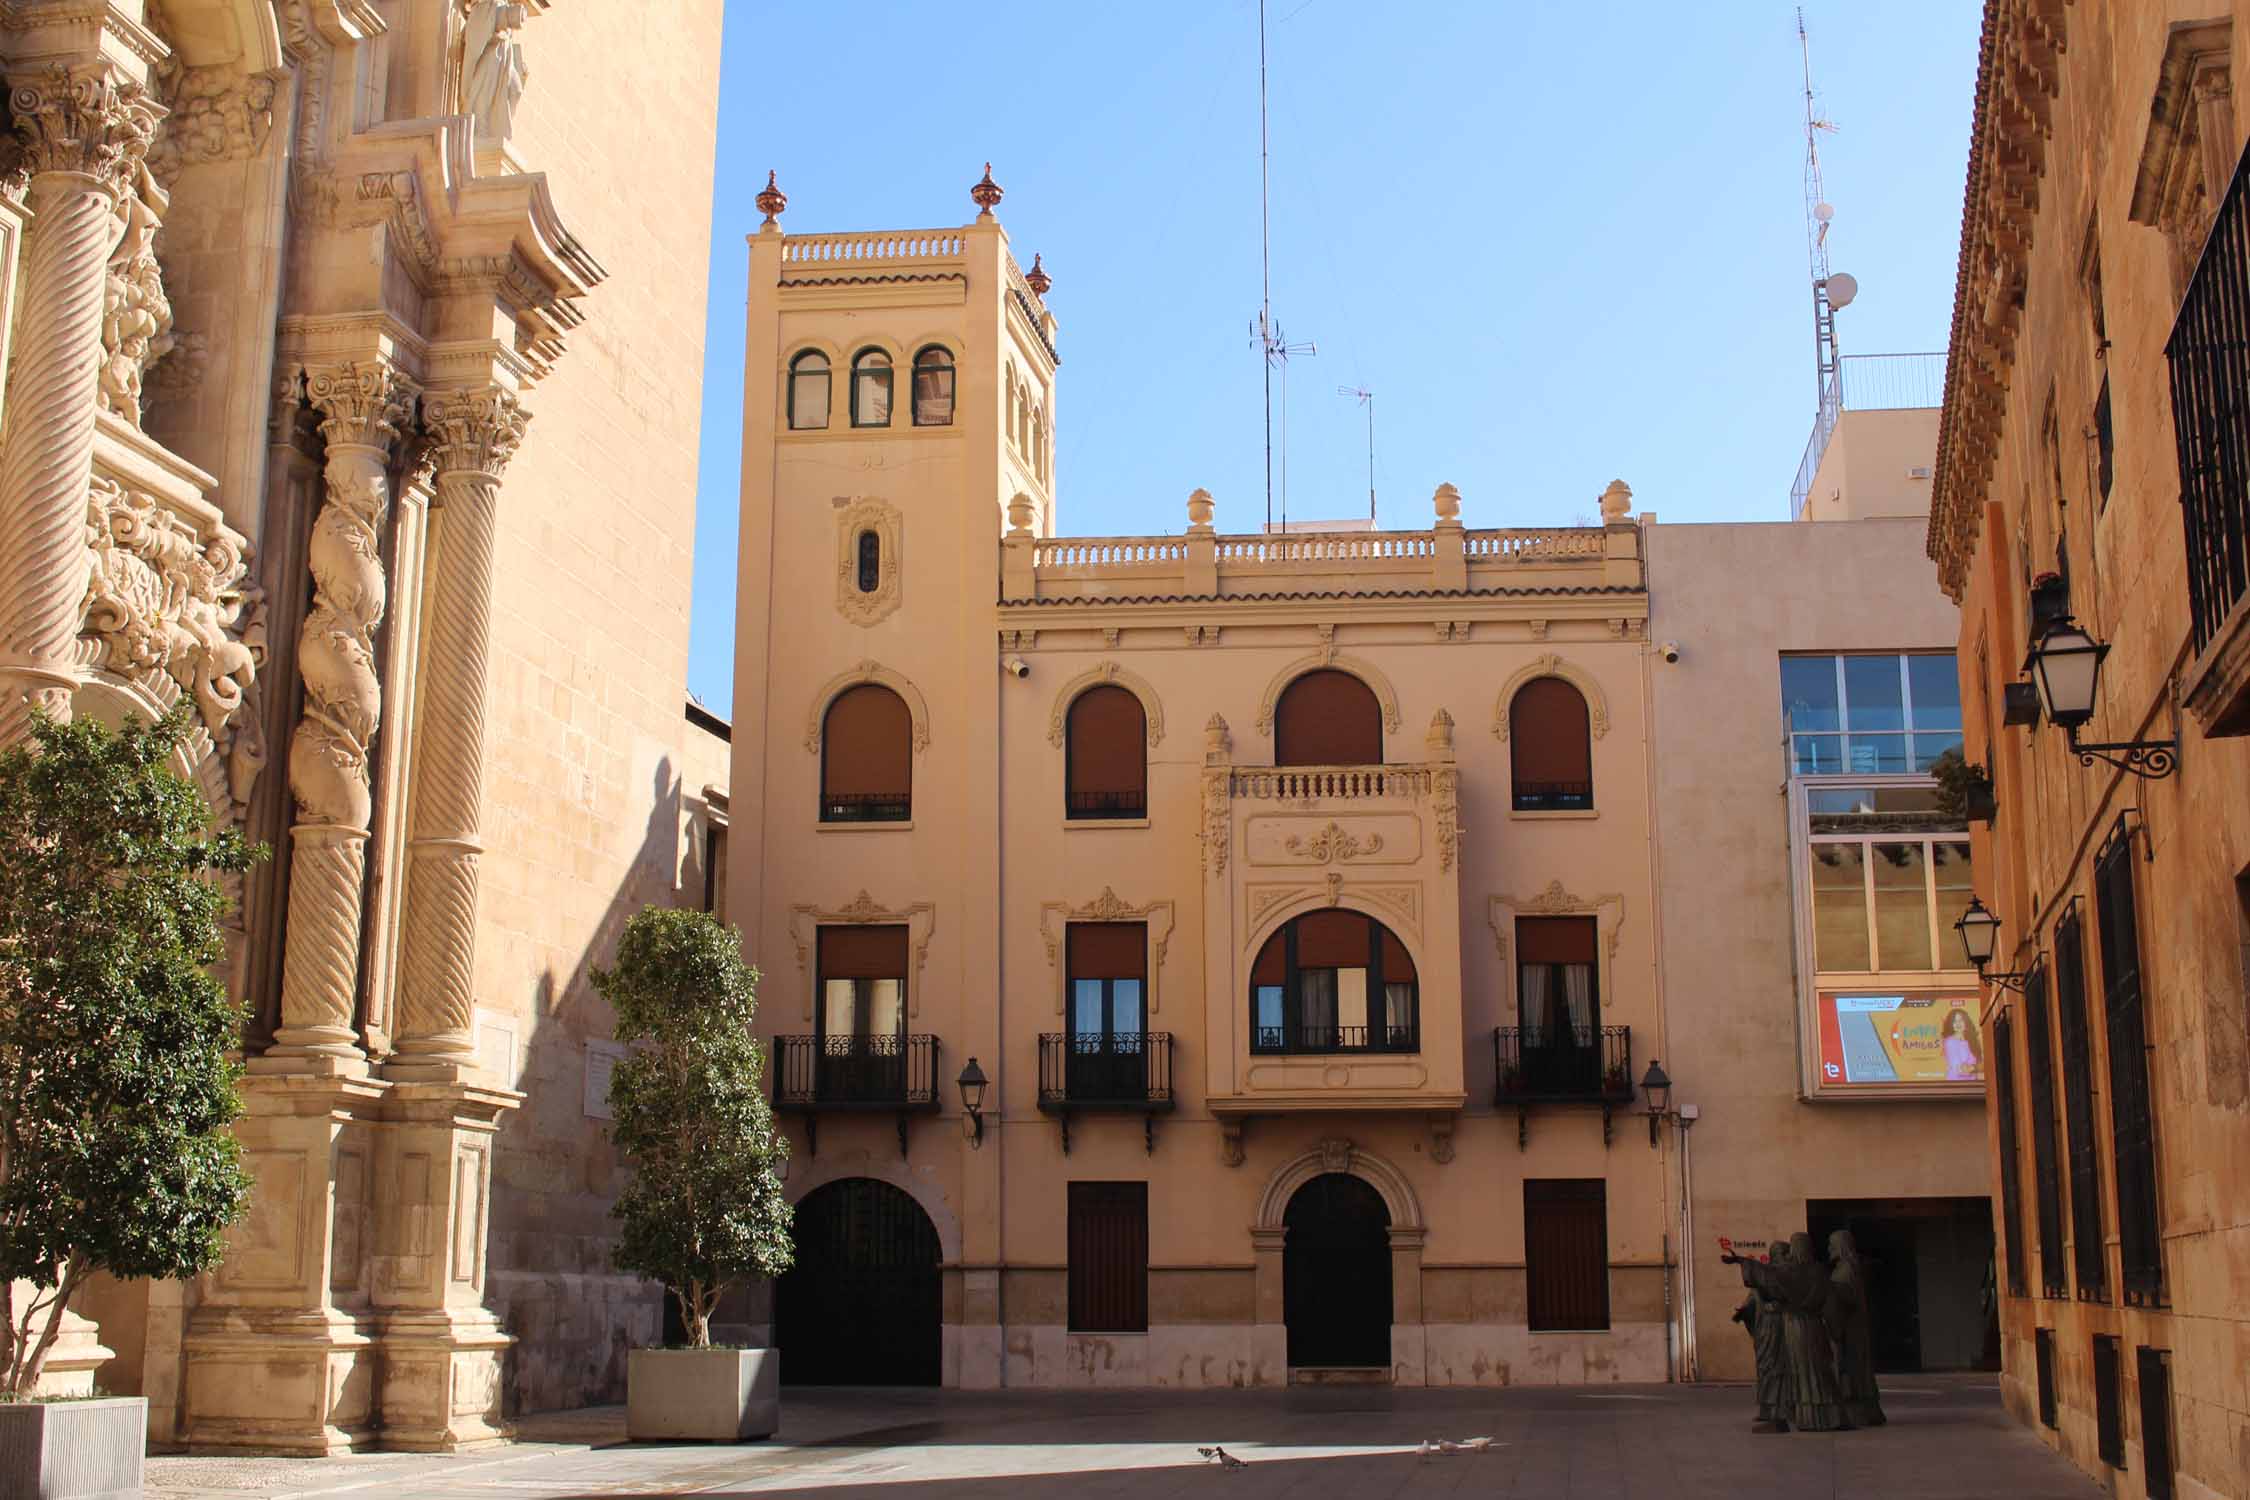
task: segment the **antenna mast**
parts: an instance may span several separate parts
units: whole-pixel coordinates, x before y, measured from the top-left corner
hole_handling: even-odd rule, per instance
[[[1838,358],[1833,315],[1836,306],[1849,301],[1857,286],[1847,277],[1839,280],[1839,301],[1832,302],[1830,294],[1830,269],[1826,238],[1835,211],[1825,198],[1818,144],[1820,132],[1833,132],[1837,126],[1817,113],[1810,58],[1809,40],[1801,5],[1795,13],[1803,66],[1805,155],[1803,173],[1804,205],[1815,325],[1817,398],[1823,415],[1837,394],[1832,391]]]
[[[1376,519],[1375,444],[1374,429],[1374,393],[1370,388],[1340,385],[1336,389],[1337,395],[1356,399],[1366,411],[1368,436],[1369,496],[1369,520],[1372,527]]]
[[[1273,371],[1279,366],[1283,374],[1282,469],[1282,519],[1284,532],[1287,525],[1287,362],[1292,355],[1317,355],[1317,348],[1311,341],[1292,345],[1272,316],[1270,288],[1270,148],[1267,105],[1267,33],[1265,0],[1259,0],[1259,86],[1261,168],[1261,310],[1250,331],[1252,343],[1260,349],[1264,363],[1266,531],[1272,533],[1274,517],[1274,458]]]

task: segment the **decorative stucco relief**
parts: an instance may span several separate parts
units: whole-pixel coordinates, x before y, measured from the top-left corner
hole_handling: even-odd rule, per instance
[[[826,712],[836,697],[849,688],[866,683],[878,683],[897,693],[908,706],[912,729],[912,747],[917,752],[926,751],[930,742],[929,715],[925,699],[906,676],[869,659],[830,679],[816,694],[808,719],[804,742],[807,752],[817,755],[820,751]]]
[[[1084,691],[1098,685],[1113,684],[1132,692],[1142,705],[1146,726],[1147,746],[1152,749],[1160,743],[1164,732],[1163,709],[1153,685],[1139,675],[1124,668],[1113,659],[1106,659],[1067,681],[1058,693],[1051,710],[1048,737],[1051,745],[1060,748],[1066,743],[1068,714],[1071,703]]]
[[[804,977],[802,1019],[811,1021],[815,997],[814,962],[818,928],[823,925],[906,925],[908,932],[911,970],[908,986],[908,1016],[919,1015],[921,979],[935,925],[935,903],[922,900],[894,910],[877,902],[863,888],[851,902],[830,910],[811,904],[791,905],[788,928],[799,972]]]
[[[1620,893],[1604,893],[1589,898],[1572,895],[1558,879],[1533,896],[1492,895],[1488,899],[1488,921],[1494,936],[1497,956],[1504,961],[1508,959],[1514,921],[1517,916],[1594,915],[1608,955],[1614,956],[1618,949],[1624,910],[1624,896]]]
[[[1379,853],[1385,847],[1381,833],[1369,833],[1363,839],[1332,821],[1312,836],[1288,835],[1283,842],[1285,850],[1316,864],[1344,862]]]
[[[1546,653],[1520,668],[1505,681],[1496,699],[1492,724],[1493,735],[1504,742],[1510,738],[1510,707],[1517,692],[1528,682],[1541,677],[1555,677],[1571,683],[1583,696],[1588,707],[1590,733],[1595,740],[1606,736],[1612,724],[1605,696],[1594,675],[1556,653]]]
[[[1069,922],[1145,922],[1149,945],[1147,990],[1149,1015],[1160,1011],[1160,980],[1175,922],[1175,903],[1167,898],[1136,905],[1120,898],[1112,888],[1106,886],[1093,901],[1077,906],[1057,901],[1042,902],[1038,925],[1050,966],[1057,967],[1061,962],[1064,930]],[[1056,988],[1056,1013],[1064,1012],[1067,1002],[1067,980]]]
[[[838,497],[836,518],[837,536],[836,601],[838,611],[852,624],[871,627],[896,611],[902,601],[902,561],[903,515],[897,507],[876,496]],[[861,589],[859,575],[859,538],[869,531],[877,537],[877,585],[871,592]]]

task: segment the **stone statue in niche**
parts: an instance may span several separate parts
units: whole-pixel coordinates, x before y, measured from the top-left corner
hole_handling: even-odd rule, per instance
[[[462,46],[462,110],[476,119],[479,142],[490,146],[505,143],[512,133],[513,116],[525,89],[529,73],[519,35],[528,18],[528,7],[519,0],[471,0],[465,21]]]

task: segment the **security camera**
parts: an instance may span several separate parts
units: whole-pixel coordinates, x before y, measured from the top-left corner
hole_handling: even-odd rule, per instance
[[[1681,653],[1680,645],[1675,641],[1665,641],[1660,645],[1659,650],[1662,660],[1668,664],[1674,664],[1679,661]]]
[[[1030,670],[1029,664],[1019,656],[1011,656],[1003,663],[1004,669],[1012,676],[1019,679],[1028,677]]]

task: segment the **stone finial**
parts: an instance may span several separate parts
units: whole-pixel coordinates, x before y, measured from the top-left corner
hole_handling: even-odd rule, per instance
[[[1433,503],[1437,519],[1440,524],[1458,523],[1461,507],[1461,496],[1456,486],[1451,483],[1441,483],[1434,492]]]
[[[1454,748],[1454,720],[1448,711],[1441,707],[1433,715],[1426,737],[1426,743],[1434,759],[1451,759]]]
[[[1026,492],[1018,491],[1007,503],[1007,514],[1009,525],[1009,536],[1030,536],[1035,509],[1033,502]]]
[[[1025,275],[1026,282],[1034,293],[1043,299],[1052,286],[1052,278],[1044,272],[1041,254],[1035,252],[1034,265]]]
[[[1220,714],[1213,713],[1204,726],[1206,757],[1223,756],[1231,750],[1231,737],[1228,724]]]
[[[1187,501],[1187,510],[1191,531],[1203,533],[1211,532],[1215,509],[1215,503],[1209,491],[1199,487],[1192,492]]]
[[[1626,483],[1620,479],[1612,481],[1602,493],[1599,500],[1601,513],[1605,524],[1617,524],[1627,520],[1631,511],[1632,491]]]
[[[778,228],[778,216],[785,211],[788,201],[786,194],[778,189],[776,172],[769,168],[769,178],[767,186],[757,194],[754,201],[759,210],[765,215],[761,228]]]
[[[993,210],[1004,198],[1004,190],[992,178],[990,161],[985,164],[983,177],[970,189],[970,196],[979,208],[978,220],[989,220],[993,218]]]

